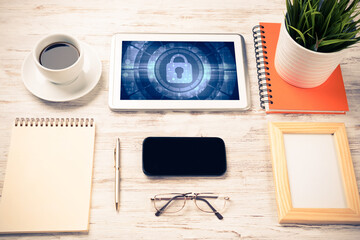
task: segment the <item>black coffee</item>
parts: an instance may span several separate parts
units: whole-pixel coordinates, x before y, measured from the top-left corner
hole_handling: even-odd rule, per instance
[[[79,52],[76,47],[69,43],[65,42],[57,42],[51,44],[44,48],[40,54],[39,61],[41,65],[47,68],[55,70],[67,68],[75,63],[79,57]]]

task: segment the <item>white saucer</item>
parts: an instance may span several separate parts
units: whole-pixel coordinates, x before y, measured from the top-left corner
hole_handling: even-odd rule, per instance
[[[84,67],[78,78],[70,83],[66,84],[56,84],[49,81],[39,72],[35,65],[35,63],[31,53],[26,57],[22,67],[22,79],[26,87],[31,93],[40,98],[48,101],[57,102],[61,102],[70,101],[82,97],[91,91],[96,85],[100,79],[102,68],[101,62],[94,51],[86,44],[82,43],[84,51]]]

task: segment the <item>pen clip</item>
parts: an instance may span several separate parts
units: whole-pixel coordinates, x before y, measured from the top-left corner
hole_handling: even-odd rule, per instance
[[[116,168],[116,146],[114,149],[114,168]]]
[[[120,146],[119,137],[116,141],[116,144],[114,150],[114,167],[117,171],[118,170],[120,169],[119,162],[118,163],[120,156],[119,157],[120,151]]]

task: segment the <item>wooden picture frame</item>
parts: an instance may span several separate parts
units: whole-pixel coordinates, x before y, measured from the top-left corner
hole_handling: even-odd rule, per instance
[[[313,224],[360,224],[360,208],[359,193],[358,189],[346,133],[345,126],[343,123],[306,123],[284,122],[269,122],[270,139],[272,162],[278,210],[279,223],[283,224],[288,223]],[[335,163],[338,167],[339,181],[344,194],[344,201],[345,207],[294,207],[293,205],[292,192],[295,197],[295,191],[291,192],[289,180],[287,154],[285,144],[284,136],[306,137],[310,136],[326,136],[330,136],[333,140]],[[316,170],[314,175],[322,172],[320,167],[320,171]],[[305,196],[310,200],[314,196]],[[297,167],[293,172],[300,171]],[[315,164],[313,160],[310,164]],[[330,198],[325,198],[325,202]],[[298,147],[296,142],[294,146]],[[312,184],[309,184],[310,189]]]

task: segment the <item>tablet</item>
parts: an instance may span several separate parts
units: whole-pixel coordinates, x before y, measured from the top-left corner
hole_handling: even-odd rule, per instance
[[[113,35],[110,65],[109,84],[109,107],[114,110],[240,110],[245,110],[249,108],[249,100],[246,59],[246,55],[243,36],[236,34],[121,34]]]

